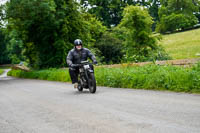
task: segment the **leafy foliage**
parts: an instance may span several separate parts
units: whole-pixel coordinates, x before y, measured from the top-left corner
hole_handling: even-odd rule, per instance
[[[31,66],[35,68],[61,67],[66,64],[66,57],[68,52],[73,46],[73,41],[78,38],[81,38],[85,43],[85,47],[94,45],[95,40],[99,38],[105,29],[98,20],[94,17],[88,14],[81,14],[76,3],[72,0],[37,0],[33,1],[27,0],[13,0],[8,3],[6,12],[8,21],[7,30],[7,34],[13,34],[13,32],[17,32],[17,37],[12,35],[12,39],[17,40],[20,38],[24,49],[23,53],[27,58]]]
[[[86,12],[83,12],[82,15],[83,19],[82,24],[83,22],[83,28],[85,31],[85,33],[81,35],[83,36],[80,38],[83,38],[84,46],[86,45],[87,47],[92,48],[96,42],[103,34],[107,29],[106,27],[102,25],[102,24],[95,16],[90,14]]]
[[[3,28],[0,28],[0,64],[6,64],[10,63],[10,60],[8,56],[8,51],[6,49],[6,44],[7,42],[4,34],[3,33]]]
[[[107,25],[105,26],[110,27],[112,25],[117,25],[119,22],[121,18],[120,11],[121,11],[120,2],[119,0],[112,1],[104,0],[81,0],[81,4],[87,8],[88,4],[89,5],[93,7],[95,8],[89,8],[89,13],[94,14],[102,21],[103,21],[104,25]]]
[[[107,32],[105,33],[104,33],[102,37],[98,40],[97,41],[97,42],[94,47],[96,48],[100,51],[99,56],[103,58],[102,59],[101,62],[105,62],[107,64],[120,63],[122,59],[124,54],[123,52],[123,48],[122,41],[116,38],[112,33]]]
[[[4,33],[9,36],[5,37],[8,38],[5,40],[9,40],[7,42],[7,46],[8,56],[11,61],[12,64],[17,64],[21,62],[21,61],[25,61],[25,56],[23,54],[24,51],[23,50],[24,48],[23,41],[20,39],[16,30],[14,30],[8,33]]]
[[[117,0],[81,0],[80,5],[73,0],[10,0],[5,7],[5,13],[0,12],[0,16],[5,20],[6,26],[5,32],[7,44],[2,45],[7,53],[7,57],[11,59],[13,63],[18,63],[21,61],[28,61],[31,67],[36,68],[40,68],[61,67],[66,66],[66,57],[68,52],[73,46],[73,41],[78,38],[83,40],[84,47],[86,47],[96,54],[98,60],[102,62],[112,64],[110,63],[149,61],[168,59],[170,58],[163,48],[157,45],[157,38],[152,33],[152,23],[155,29],[155,22],[159,20],[157,27],[157,30],[161,32],[171,31],[189,28],[198,22],[194,14],[199,12],[199,0],[183,0],[183,3],[177,0],[151,0],[133,1],[129,0],[125,1]],[[143,5],[143,7],[133,6],[134,5]],[[103,26],[102,21],[107,27]]]
[[[42,1],[42,2],[38,0],[34,1],[24,0],[13,0],[8,3],[6,13],[7,11],[8,27],[8,32],[12,33],[13,31],[17,31],[19,38],[21,38],[23,42],[25,50],[25,53],[24,53],[29,60],[31,66],[36,67],[43,67],[44,65],[55,64],[55,66],[58,61],[56,59],[54,54],[57,52],[58,47],[54,47],[54,45],[58,45],[54,39],[56,38],[56,34],[53,32],[56,30],[55,15],[56,6],[54,2],[55,1]],[[52,58],[54,58],[55,63],[51,62]],[[28,14],[26,13],[29,12]]]
[[[150,5],[150,2],[146,2],[145,0],[140,1],[124,0],[126,1],[118,0],[81,0],[81,5],[87,8],[88,12],[92,14],[95,14],[102,22],[103,20],[103,24],[107,26],[107,27],[116,26],[119,24],[122,18],[122,13],[124,8],[128,5],[134,5],[138,4],[142,6],[146,6]],[[93,8],[88,8],[88,7],[92,7]]]
[[[10,60],[8,56],[8,52],[6,48],[7,44],[6,46],[7,42],[6,37],[4,33],[5,28],[4,28],[3,24],[4,25],[2,20],[3,20],[5,16],[3,12],[3,11],[5,7],[2,5],[0,7],[0,64],[6,64],[10,63]]]
[[[191,28],[196,24],[197,24],[198,20],[197,19],[193,14],[192,16],[181,14],[176,14],[172,13],[171,15],[167,16],[163,15],[161,19],[159,24],[157,26],[157,31],[162,33],[166,33],[164,32],[169,31],[182,30],[186,29]]]
[[[153,23],[152,18],[148,13],[148,12],[145,8],[137,6],[129,6],[125,8],[123,14],[123,18],[120,24],[120,27],[125,27],[127,30],[127,35],[125,44],[126,46],[126,50],[125,48],[126,53],[125,60],[130,61],[145,61],[146,59],[146,57],[148,57],[151,51],[155,51],[158,47],[157,44],[156,37],[152,36],[152,31],[151,27],[152,23]]]
[[[156,24],[159,20],[158,9],[159,11],[160,4],[160,0],[150,0],[150,4],[151,2],[149,9],[149,13],[153,18],[154,23],[153,23],[152,28],[153,32],[154,30],[155,32]]]
[[[162,3],[163,3],[161,8],[159,10],[159,16],[160,20],[157,26],[156,30],[159,32],[164,33],[168,31],[172,32],[178,30],[182,30],[187,29],[192,27],[199,22],[198,21],[198,20],[194,14],[196,12],[198,12],[198,4],[196,4],[194,3],[199,1],[193,0],[181,0],[183,1],[175,0],[169,0],[165,1],[163,0]]]

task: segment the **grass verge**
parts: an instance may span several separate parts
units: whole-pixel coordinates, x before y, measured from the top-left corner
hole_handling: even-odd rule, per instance
[[[2,69],[0,69],[0,75],[5,71]]]
[[[36,71],[36,70],[28,72],[27,72],[20,70],[12,70],[8,72],[8,76],[12,76],[21,78],[36,79],[46,80],[53,81],[58,81],[67,82],[71,81],[69,76],[68,69],[67,70],[65,69],[49,69],[45,70],[40,70]]]
[[[166,66],[152,65],[148,65],[141,67],[131,67],[111,68],[107,68],[97,67],[95,70],[95,74],[97,82],[98,85],[103,86],[113,87],[128,88],[142,89],[161,90],[165,90],[179,92],[200,93],[200,62],[199,64],[194,66],[190,68],[186,68],[174,66]],[[69,82],[71,81],[69,75],[68,70],[60,69],[50,69],[46,70],[42,70],[38,71],[26,72],[19,70],[13,70],[8,73],[8,75],[17,77],[26,78],[30,78],[48,80],[58,81]]]

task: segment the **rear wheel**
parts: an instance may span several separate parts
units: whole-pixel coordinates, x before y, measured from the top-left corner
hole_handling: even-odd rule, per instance
[[[96,91],[96,82],[95,78],[94,73],[89,73],[89,75],[88,84],[90,93],[95,93]]]

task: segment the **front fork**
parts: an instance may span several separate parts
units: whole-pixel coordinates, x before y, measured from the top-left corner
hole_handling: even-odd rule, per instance
[[[85,74],[88,81],[90,73],[94,73],[94,71],[90,68],[86,70],[85,69]]]
[[[93,72],[95,71],[90,68],[80,71],[80,82],[81,86],[86,87],[89,85],[89,80],[90,76],[89,78],[90,74],[91,73],[95,73]]]

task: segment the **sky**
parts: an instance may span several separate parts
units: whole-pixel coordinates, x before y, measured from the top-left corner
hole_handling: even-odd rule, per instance
[[[7,3],[5,2],[9,0],[0,0],[0,5],[5,3]]]

